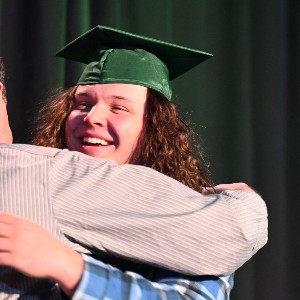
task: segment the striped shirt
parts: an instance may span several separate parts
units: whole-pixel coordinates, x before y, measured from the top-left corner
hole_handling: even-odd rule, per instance
[[[188,188],[182,184],[149,168],[131,165],[118,166],[112,161],[92,158],[77,152],[26,145],[3,145],[0,148],[0,209],[29,219],[41,225],[65,244],[82,253],[93,254],[110,253],[124,258],[190,275],[227,275],[232,273],[260,249],[267,242],[267,210],[264,202],[257,194],[240,191],[225,191],[221,193],[204,196]],[[38,294],[49,286],[47,281],[25,277],[9,268],[0,267],[0,299],[7,299],[10,294],[12,300],[25,293]]]

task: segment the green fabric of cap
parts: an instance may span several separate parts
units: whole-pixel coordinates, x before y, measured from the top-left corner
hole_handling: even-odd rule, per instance
[[[140,85],[151,88],[158,91],[164,95],[167,99],[171,100],[172,94],[170,81],[176,78],[190,69],[212,56],[212,55],[201,51],[127,32],[99,25],[80,36],[55,54],[57,56],[87,64],[77,84],[127,83]]]
[[[151,88],[160,92],[168,98],[166,99],[171,99],[172,94],[169,81],[168,69],[163,62],[159,60],[156,56],[142,49],[116,49],[99,50],[99,59],[88,64],[84,70],[78,82],[81,85],[91,84],[120,83],[140,85]]]

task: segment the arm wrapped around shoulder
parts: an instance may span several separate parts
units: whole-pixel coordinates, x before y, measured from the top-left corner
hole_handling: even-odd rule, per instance
[[[64,184],[68,171],[66,166],[61,166],[57,169],[53,178],[60,193],[53,193],[59,196],[59,201],[54,201],[54,213],[61,232],[72,242],[71,246],[84,253],[91,253],[96,255],[100,252],[106,252],[115,256],[156,266],[189,275],[230,275],[255,254],[267,242],[267,212],[265,203],[257,193],[240,190],[231,190],[205,195],[198,193],[173,179],[146,167],[130,165],[117,166],[108,161],[98,160],[80,156],[80,164],[76,163],[70,174],[72,178],[72,186]],[[88,197],[88,201],[81,201]]]

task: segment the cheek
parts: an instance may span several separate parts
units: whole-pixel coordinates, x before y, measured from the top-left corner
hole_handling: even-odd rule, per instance
[[[134,123],[133,121],[129,126],[126,126],[126,130],[124,128],[123,132],[125,133],[126,132],[126,134],[124,134],[125,140],[128,140],[126,141],[132,145],[127,145],[131,147],[130,148],[134,149],[140,136],[143,127],[143,123],[142,120],[138,119],[136,119]]]
[[[70,138],[71,138],[73,133],[75,129],[79,126],[80,122],[78,115],[76,112],[71,112],[66,121],[65,126],[65,134],[67,142]]]
[[[121,120],[117,120],[120,122],[115,122],[114,124],[115,129],[117,129],[120,135],[121,135],[126,139],[128,138],[133,139],[138,136],[142,129],[143,125],[143,123],[141,119],[139,118],[133,118],[131,119]]]
[[[144,120],[143,116],[144,115],[140,116],[137,120],[135,124],[136,124],[135,130],[137,135],[138,136],[139,136],[143,128],[144,124]]]
[[[71,111],[71,112],[68,117],[66,121],[66,127],[70,128],[70,129],[78,127],[83,118],[83,116],[81,116],[81,114],[76,111]]]
[[[65,126],[65,132],[66,138],[68,137],[71,131],[72,125],[72,118],[69,117],[71,116],[69,116],[66,121]]]

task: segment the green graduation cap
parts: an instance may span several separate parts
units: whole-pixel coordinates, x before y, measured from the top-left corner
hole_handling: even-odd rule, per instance
[[[55,54],[56,56],[87,64],[78,82],[83,85],[91,84],[114,83],[128,83],[140,85],[151,88],[158,91],[171,100],[172,93],[170,85],[170,81],[184,73],[212,56],[213,55],[197,50],[151,38],[99,25],[80,36],[67,45]]]

